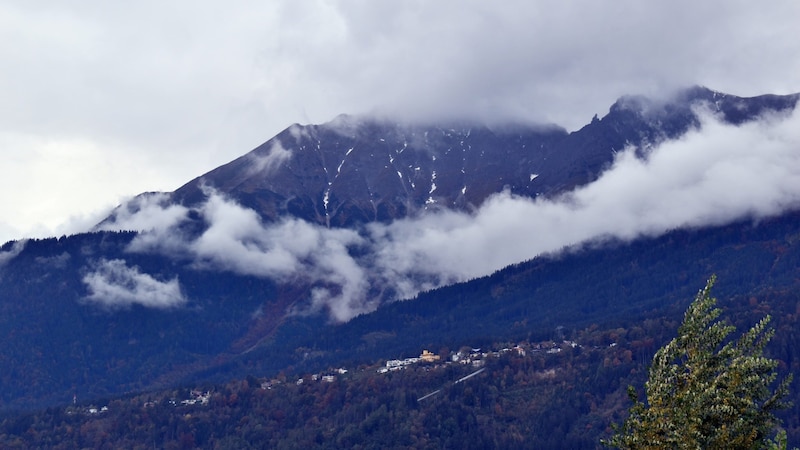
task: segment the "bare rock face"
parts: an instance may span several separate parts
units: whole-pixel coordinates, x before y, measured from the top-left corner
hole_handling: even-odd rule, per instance
[[[706,108],[733,125],[752,120],[767,111],[779,111],[794,108],[798,95],[742,98],[695,86],[680,93],[668,101],[658,101],[640,97],[623,97],[614,104],[602,119],[595,118],[580,130],[570,133],[556,126],[526,125],[488,126],[468,123],[421,125],[343,116],[323,125],[293,125],[249,153],[190,182],[173,193],[173,201],[188,205],[203,201],[211,188],[256,211],[269,223],[287,215],[330,227],[356,227],[373,221],[388,222],[431,208],[471,209],[480,206],[490,195],[506,190],[521,197],[552,196],[593,181],[612,163],[615,153],[629,146],[643,150],[664,140],[676,138],[699,124],[697,108]]]
[[[292,126],[250,153],[193,181],[175,192],[176,201],[192,203],[204,197],[203,188],[212,187],[260,213],[264,219],[270,221],[287,214],[326,226],[349,227],[374,221],[385,222],[404,217],[421,209],[438,207],[468,209],[479,205],[490,195],[506,188],[525,195],[532,195],[531,182],[538,174],[546,152],[542,151],[568,135],[564,130],[553,127],[516,127],[497,131],[484,126],[429,126],[405,125],[341,116],[328,124],[317,126]]]

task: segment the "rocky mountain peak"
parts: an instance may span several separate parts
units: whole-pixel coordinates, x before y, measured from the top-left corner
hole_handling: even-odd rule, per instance
[[[606,115],[569,134],[560,127],[525,124],[494,126],[472,123],[411,124],[376,118],[342,115],[322,125],[292,125],[249,153],[193,180],[171,194],[171,201],[188,206],[204,202],[211,188],[256,211],[267,223],[288,216],[329,227],[357,227],[370,222],[388,222],[429,209],[447,208],[467,211],[479,207],[489,196],[504,190],[526,197],[553,196],[595,180],[613,161],[615,153],[629,146],[645,148],[667,139],[674,139],[699,125],[698,108],[706,108],[734,125],[753,119],[766,112],[790,109],[797,103],[798,95],[743,98],[696,86],[679,92],[666,100],[626,95],[615,102]]]

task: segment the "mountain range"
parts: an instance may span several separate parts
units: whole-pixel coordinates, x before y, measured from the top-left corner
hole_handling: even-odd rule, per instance
[[[194,179],[172,193],[145,193],[118,207],[92,231],[59,238],[10,242],[0,247],[0,411],[13,412],[155,389],[202,381],[363,362],[432,348],[524,338],[551,338],[556,330],[625,326],[640,321],[677,317],[711,272],[719,274],[719,295],[743,324],[767,310],[775,315],[778,336],[796,323],[800,301],[800,218],[791,195],[767,202],[758,197],[728,215],[707,209],[752,197],[753,188],[772,180],[751,180],[739,171],[741,191],[720,193],[691,219],[681,216],[693,206],[686,200],[656,222],[618,233],[597,223],[627,225],[624,213],[605,209],[598,215],[554,215],[550,229],[523,212],[583,211],[598,186],[612,184],[611,172],[647,162],[667,145],[678,154],[690,139],[701,139],[705,128],[758,130],[761,122],[786,120],[793,112],[800,95],[742,98],[695,86],[663,100],[630,95],[616,101],[605,115],[570,133],[556,125],[452,123],[398,123],[387,119],[341,116],[323,125],[293,125],[242,157]],[[634,217],[653,214],[648,207],[670,199],[643,195],[652,173],[612,192],[644,192]],[[790,371],[797,371],[797,338],[792,331],[772,349]],[[483,240],[486,221],[500,227],[497,240]],[[692,182],[702,184],[715,175],[710,170]],[[529,247],[519,237],[543,242]],[[678,164],[671,173],[692,172]],[[791,194],[790,183],[777,190]]]
[[[700,124],[696,109],[703,107],[716,114],[726,123],[737,125],[756,118],[768,111],[785,111],[793,108],[799,97],[767,95],[746,99],[697,87],[682,91],[670,100],[654,100],[639,96],[621,97],[601,120],[596,117],[581,129],[571,133],[555,125],[506,124],[493,126],[470,123],[432,124],[401,124],[387,120],[341,116],[324,125],[293,125],[245,155],[191,181],[169,195],[169,202],[193,206],[208,200],[210,190],[221,192],[239,204],[257,212],[262,220],[269,222],[289,216],[329,227],[353,227],[374,221],[389,222],[435,207],[469,211],[480,206],[489,197],[506,189],[515,194],[528,197],[554,196],[594,181],[613,162],[615,154],[631,146],[643,150],[667,140],[676,139]]]

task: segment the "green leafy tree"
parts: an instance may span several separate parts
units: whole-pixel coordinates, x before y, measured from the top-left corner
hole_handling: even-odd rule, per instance
[[[645,388],[648,403],[638,401],[634,387],[629,387],[629,394],[634,402],[628,417],[607,445],[627,449],[669,448],[684,449],[748,449],[786,447],[785,434],[779,433],[775,442],[770,439],[779,423],[772,412],[786,406],[782,399],[787,395],[791,375],[782,380],[775,389],[771,389],[777,377],[776,368],[779,361],[762,356],[764,348],[775,332],[768,326],[771,317],[766,316],[737,340],[728,339],[735,327],[717,319],[721,313],[710,293],[715,280],[712,276],[687,310],[677,336],[655,354]]]

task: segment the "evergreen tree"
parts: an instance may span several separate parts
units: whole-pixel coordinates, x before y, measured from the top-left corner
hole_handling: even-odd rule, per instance
[[[772,447],[777,444],[769,439],[779,422],[772,412],[786,406],[782,400],[787,394],[791,375],[780,382],[773,392],[771,387],[776,379],[778,361],[763,356],[764,348],[775,332],[768,327],[770,316],[765,317],[737,340],[727,338],[736,328],[717,319],[721,312],[710,292],[715,280],[712,276],[687,310],[677,336],[658,351],[654,357],[645,388],[648,403],[638,402],[634,387],[629,387],[629,394],[634,402],[627,419],[607,444],[611,446],[628,449],[668,448],[693,449],[751,449]],[[785,448],[785,440],[780,442],[783,435],[779,434],[778,440]]]

